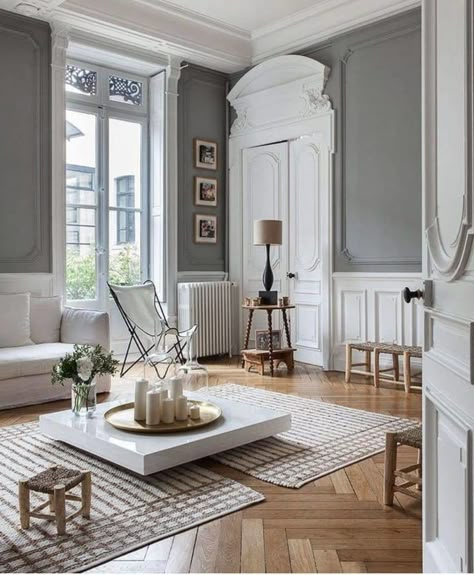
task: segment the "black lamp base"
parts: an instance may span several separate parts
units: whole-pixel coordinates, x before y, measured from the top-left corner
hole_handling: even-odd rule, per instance
[[[259,297],[261,298],[263,306],[264,305],[277,305],[278,301],[278,292],[275,290],[267,291],[266,289],[265,291],[261,290],[260,292],[259,290]]]

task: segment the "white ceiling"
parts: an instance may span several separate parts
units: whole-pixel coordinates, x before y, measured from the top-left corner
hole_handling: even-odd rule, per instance
[[[318,3],[323,0],[148,0],[157,5],[169,4],[180,7],[194,14],[198,18],[203,16],[243,30],[249,33],[268,24],[272,24],[282,19],[295,14]]]
[[[418,6],[421,0],[0,0],[0,8],[51,21],[54,27],[68,30],[71,40],[70,45],[80,57],[86,46],[92,45],[97,55],[101,50],[111,54],[116,52],[132,60],[148,62],[151,71],[166,65],[171,57],[176,61],[184,60],[224,72],[236,72],[275,55],[295,52],[335,35]]]

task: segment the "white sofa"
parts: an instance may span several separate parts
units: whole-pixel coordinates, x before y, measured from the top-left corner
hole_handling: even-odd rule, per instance
[[[80,309],[62,308],[60,297],[34,297],[29,294],[0,294],[0,410],[68,398],[71,396],[70,383],[64,386],[51,384],[51,371],[54,364],[68,352],[72,351],[74,344],[102,345],[106,350],[110,350],[109,318],[107,313]],[[97,377],[97,392],[106,392],[110,390],[111,376]]]

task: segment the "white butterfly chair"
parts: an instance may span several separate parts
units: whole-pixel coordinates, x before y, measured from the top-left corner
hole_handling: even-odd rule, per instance
[[[121,378],[133,367],[142,360],[146,361],[155,356],[158,348],[169,358],[173,357],[182,364],[186,361],[182,352],[186,344],[182,343],[184,339],[188,339],[194,333],[196,326],[184,332],[180,332],[175,328],[170,327],[161,304],[157,295],[154,283],[148,279],[144,284],[129,286],[115,285],[108,283],[109,290],[120,312],[130,334],[130,338],[120,373]],[[141,355],[127,368],[127,361],[133,341]],[[150,338],[154,341],[150,346]],[[152,362],[156,370],[156,365]]]

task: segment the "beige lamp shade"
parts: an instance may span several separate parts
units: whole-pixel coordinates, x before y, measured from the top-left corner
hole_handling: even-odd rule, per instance
[[[254,220],[254,245],[282,245],[282,220]]]

